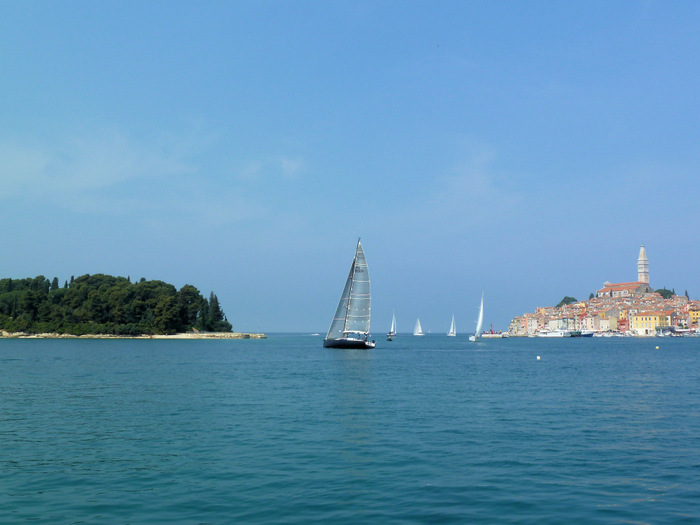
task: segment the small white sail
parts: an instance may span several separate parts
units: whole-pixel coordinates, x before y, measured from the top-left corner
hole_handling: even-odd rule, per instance
[[[473,342],[477,341],[481,339],[481,335],[483,324],[484,302],[484,295],[482,291],[482,296],[478,318],[476,326],[475,334],[468,339]]]
[[[396,335],[396,322],[395,315],[396,314],[392,313],[392,319],[390,331],[386,334],[391,337]]]
[[[456,330],[455,323],[454,314],[453,314],[450,328],[447,334],[447,336],[456,336]]]
[[[424,334],[422,330],[422,329],[419,318],[418,318],[415,325],[413,335],[416,336],[423,336]]]

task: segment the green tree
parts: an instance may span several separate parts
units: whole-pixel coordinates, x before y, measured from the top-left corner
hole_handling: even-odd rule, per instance
[[[53,331],[77,334],[99,333],[128,335],[183,332],[195,327],[206,330],[227,331],[231,328],[219,305],[218,298],[212,293],[214,309],[210,309],[208,302],[193,285],[185,285],[179,292],[173,285],[160,281],[148,281],[144,279],[132,284],[128,278],[100,274],[77,276],[60,289],[56,277],[52,282],[42,276],[24,279],[0,279],[0,328],[12,331],[23,330],[30,332]]]
[[[1,279],[0,282],[0,294],[7,293],[8,293],[12,291],[12,279],[8,278],[6,279]]]
[[[572,304],[578,302],[574,297],[569,296],[565,296],[556,306],[556,308],[558,308],[564,305]]]
[[[22,293],[19,305],[20,310],[17,312],[19,316],[25,318],[27,321],[32,322],[36,320],[39,308],[41,304],[41,297],[39,292],[32,290],[26,290]]]
[[[176,298],[172,296],[165,295],[160,297],[154,311],[155,317],[154,325],[157,331],[160,333],[166,334],[177,333],[181,325],[180,312]]]
[[[655,290],[655,292],[660,294],[664,299],[669,299],[674,295],[673,291],[664,288]]]
[[[192,328],[196,324],[199,311],[201,310],[204,301],[198,289],[191,285],[186,284],[177,292],[177,299],[181,314],[181,324],[188,329]]]
[[[207,299],[203,299],[201,307],[198,314],[197,319],[194,326],[197,330],[202,331],[211,331],[210,322],[211,319],[209,313],[209,303]]]
[[[219,304],[218,298],[212,291],[209,302],[211,325],[211,330],[217,332],[226,332],[231,331],[232,325],[227,320]]]
[[[40,275],[30,281],[29,288],[34,291],[43,291],[47,293],[50,291],[50,281],[42,275]]]
[[[140,333],[151,334],[155,333],[155,325],[156,319],[155,315],[151,309],[148,307],[140,318],[138,325]]]

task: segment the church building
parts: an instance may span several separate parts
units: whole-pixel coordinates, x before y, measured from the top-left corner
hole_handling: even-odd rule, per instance
[[[637,263],[638,275],[637,281],[633,282],[615,283],[605,282],[603,288],[597,291],[597,297],[623,298],[626,297],[639,296],[654,291],[649,285],[649,265],[644,245],[642,243]]]

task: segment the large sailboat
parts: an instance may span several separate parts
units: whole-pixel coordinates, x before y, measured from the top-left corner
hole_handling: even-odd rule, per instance
[[[323,344],[324,347],[335,348],[370,349],[375,347],[375,341],[369,340],[371,295],[370,290],[370,280],[366,258],[359,239],[358,240],[355,255],[335,314]]]
[[[387,334],[387,340],[392,342],[392,338],[396,335],[396,322],[395,315],[396,314],[392,313],[392,320],[390,329],[388,333]]]
[[[453,314],[450,328],[447,334],[447,336],[456,336],[456,330],[455,323],[454,314]]]
[[[425,334],[423,333],[419,318],[418,318],[415,325],[413,335],[416,336],[424,336]]]
[[[480,307],[475,333],[474,335],[469,337],[470,342],[474,342],[481,340],[481,334],[483,326],[484,301],[484,296],[482,291],[482,295]]]

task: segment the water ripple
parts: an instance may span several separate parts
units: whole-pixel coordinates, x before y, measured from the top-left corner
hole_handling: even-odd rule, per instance
[[[5,523],[359,523],[694,523],[700,521],[700,399],[698,388],[700,353],[694,340],[665,343],[666,353],[652,352],[643,341],[499,341],[475,351],[457,337],[396,338],[394,346],[369,352],[335,352],[319,348],[317,337],[272,337],[265,341],[97,341],[0,341],[3,380],[0,384],[0,522]]]

